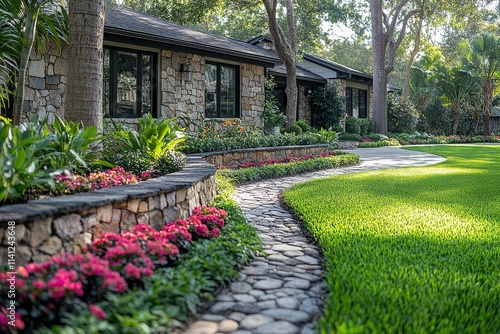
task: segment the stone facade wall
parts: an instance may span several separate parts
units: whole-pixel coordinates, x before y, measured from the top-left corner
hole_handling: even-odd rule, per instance
[[[263,110],[265,99],[265,91],[264,87],[265,73],[264,67],[255,65],[243,64],[241,66],[241,118],[240,116],[243,125],[255,125],[260,128],[264,127],[263,118]]]
[[[6,264],[8,259],[9,221],[15,222],[15,241],[16,265],[23,265],[29,262],[42,262],[51,256],[64,250],[70,251],[81,245],[88,245],[104,232],[120,233],[131,229],[138,224],[148,224],[159,230],[165,223],[178,219],[187,218],[195,206],[208,205],[215,197],[215,168],[198,158],[182,171],[133,185],[104,189],[93,192],[57,197],[21,204],[0,207],[0,263]]]
[[[201,124],[204,114],[204,108],[205,78],[204,74],[205,58],[197,55],[162,50],[161,55],[161,73],[160,77],[161,83],[161,115],[166,118],[179,117],[187,117],[197,124]],[[183,63],[189,64],[191,68],[191,81],[184,80],[182,71],[180,73],[180,68]],[[189,131],[193,132],[196,130],[193,123]]]
[[[208,162],[216,166],[216,167],[232,165],[254,161],[267,160],[276,158],[278,159],[292,156],[299,157],[311,154],[317,154],[327,152],[329,148],[327,144],[319,144],[315,145],[293,146],[272,147],[253,149],[241,149],[221,152],[217,152],[205,154],[204,159]]]
[[[304,120],[311,124],[312,116],[312,107],[311,98],[308,94],[307,91],[312,88],[305,86],[301,85],[297,88],[299,89],[298,100],[299,120]]]
[[[204,70],[205,62],[205,57],[193,54],[162,50],[159,73],[160,87],[160,115],[167,118],[178,117],[187,117],[193,122],[188,130],[192,133],[196,131],[195,127],[201,125],[204,118],[205,80]],[[50,122],[54,120],[53,114],[64,115],[64,107],[67,78],[67,61],[65,52],[58,56],[52,48],[45,56],[33,55],[29,64],[25,95],[24,111],[30,114],[37,113],[43,117],[48,115]],[[265,96],[264,87],[265,68],[261,66],[248,64],[241,64],[241,119],[243,126],[252,126],[263,127],[263,108]],[[186,78],[180,68],[183,63],[190,64],[190,78]],[[122,120],[135,125],[135,120],[130,119]]]
[[[201,125],[204,118],[205,86],[205,58],[197,55],[169,51],[163,50],[161,54],[161,115],[168,118],[175,117],[187,117],[194,123],[190,125],[189,132],[196,132],[195,127]],[[256,125],[263,128],[264,82],[265,73],[264,67],[255,65],[245,64],[241,64],[241,114],[240,118],[244,126]],[[191,68],[191,79],[188,81],[184,78],[180,68],[183,63],[189,64]]]
[[[28,115],[37,113],[42,117],[48,116],[50,121],[54,121],[54,114],[64,115],[64,107],[67,78],[67,56],[65,51],[58,55],[53,47],[50,46],[48,54],[41,56],[32,53],[29,64],[28,63],[25,91],[25,97],[23,109]]]

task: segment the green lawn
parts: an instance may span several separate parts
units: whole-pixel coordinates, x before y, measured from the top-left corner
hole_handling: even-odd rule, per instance
[[[285,202],[301,217],[322,248],[327,262],[325,274],[329,290],[323,316],[318,323],[319,333],[500,333],[500,146],[434,146],[411,148],[447,157],[447,162],[432,166],[369,172],[339,176],[309,182],[292,187],[284,193]]]

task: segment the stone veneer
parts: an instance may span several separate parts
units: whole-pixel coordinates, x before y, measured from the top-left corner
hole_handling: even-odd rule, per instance
[[[56,51],[53,46],[49,46],[49,51],[43,57],[32,53],[27,70],[25,93],[25,98],[23,107],[23,111],[31,115],[36,113],[43,117],[48,116],[50,122],[55,121],[54,114],[64,115],[64,107],[67,77],[67,67],[66,52],[57,55]]]
[[[205,86],[205,57],[192,54],[163,50],[161,53],[161,115],[166,118],[179,117],[188,117],[191,121],[189,132],[195,132],[197,127],[201,125],[204,118]],[[263,127],[264,81],[265,74],[264,67],[250,64],[240,64],[241,76],[241,113],[240,118],[242,122],[243,126],[257,125],[257,127]],[[184,63],[190,64],[191,69],[191,80],[187,81],[183,78],[183,73],[179,71],[180,67]]]
[[[297,157],[301,157],[310,154],[317,154],[327,152],[330,147],[326,144],[317,144],[313,145],[268,147],[262,148],[240,149],[225,151],[207,153],[203,154],[206,161],[216,166],[216,167],[232,165],[254,161],[258,161],[272,159],[276,158],[279,159],[292,156]]]
[[[215,165],[217,166],[291,156],[301,156],[328,151],[328,144],[247,149],[191,155],[187,159],[187,166],[181,171],[136,184],[97,190],[97,191],[44,199],[21,204],[0,206],[0,263],[6,264],[8,257],[8,222],[15,221],[15,237],[16,265],[24,265],[30,262],[42,262],[51,256],[64,250],[69,251],[77,249],[79,245],[88,245],[104,232],[120,233],[131,229],[138,224],[148,224],[157,229],[161,228],[164,224],[176,219],[186,218],[196,206],[206,205],[213,200],[215,193]]]

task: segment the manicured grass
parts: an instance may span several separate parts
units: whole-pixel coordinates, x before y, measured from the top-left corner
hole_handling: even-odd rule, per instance
[[[284,193],[284,200],[303,220],[322,248],[327,261],[326,276],[329,291],[323,315],[318,324],[319,333],[500,333],[500,146],[434,146],[411,148],[447,157],[447,162],[432,166],[379,171],[339,176],[309,182],[292,187]]]

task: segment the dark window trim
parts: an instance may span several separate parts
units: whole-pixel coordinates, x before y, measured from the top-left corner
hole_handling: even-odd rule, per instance
[[[346,87],[346,112],[347,116],[353,117],[353,90],[358,90],[358,104],[357,102],[358,108],[361,104],[362,95],[365,95],[364,96],[364,100],[365,110],[363,114],[359,111],[358,112],[358,118],[367,118],[369,113],[369,107],[368,90],[354,87]],[[350,91],[350,95],[347,94]],[[364,94],[361,94],[361,92],[364,92]]]
[[[230,64],[210,61],[206,61],[206,64],[214,65],[217,66],[216,77],[217,75],[216,92],[216,115],[214,116],[205,114],[205,118],[220,118],[224,119],[239,118],[241,117],[241,70],[240,65]],[[221,116],[221,100],[220,96],[221,92],[221,67],[229,67],[235,69],[235,89],[236,87],[235,96],[235,116]]]
[[[106,111],[112,118],[138,118],[142,116],[142,85],[143,69],[142,67],[143,55],[151,55],[151,61],[152,75],[151,82],[152,91],[151,102],[151,113],[153,117],[158,117],[158,53],[156,52],[112,46],[105,45],[103,49],[108,49],[110,53],[110,71],[109,75],[110,79],[108,97],[109,95],[109,110]],[[136,94],[137,97],[136,106],[137,111],[135,115],[121,115],[117,117],[116,113],[117,89],[117,68],[118,52],[120,51],[133,53],[137,55],[137,61],[136,65],[137,69],[136,81],[137,79]]]

